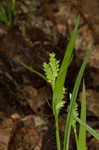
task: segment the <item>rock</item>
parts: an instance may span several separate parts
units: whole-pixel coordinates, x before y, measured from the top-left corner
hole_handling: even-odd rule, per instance
[[[89,29],[88,25],[83,25],[83,26],[79,28],[76,41],[75,46],[77,53],[78,51],[77,55],[78,53],[80,57],[82,57],[86,55],[87,54],[84,52],[88,51],[92,46],[93,48],[94,41],[94,39],[92,33],[93,32]],[[82,53],[80,56],[81,51]]]
[[[32,149],[36,150],[40,150],[41,149],[43,133],[44,131],[42,130],[47,130],[47,125],[39,116],[35,116],[29,115],[25,117],[23,117],[18,114],[14,114],[10,117],[9,117],[4,113],[0,112],[0,150],[20,150],[18,149],[22,150],[27,149],[33,150]],[[43,127],[45,126],[46,128]]]
[[[26,100],[30,106],[33,111],[38,114],[42,114],[41,113],[43,110],[44,104],[47,103],[47,100],[48,102],[51,97],[51,94],[50,89],[46,87],[46,86],[41,88],[38,90],[34,88],[31,86],[27,86],[25,87],[24,88],[24,92],[26,96],[25,95]]]
[[[38,130],[39,131],[41,132],[42,130],[44,132],[48,130],[48,120],[40,116],[34,115],[33,116],[35,126]]]
[[[42,143],[42,134],[35,128],[34,124],[34,120],[32,116],[30,114],[29,116],[25,116],[27,117],[21,119],[18,123],[17,121],[17,126],[11,142],[10,145],[10,149],[8,150],[21,150],[28,149],[32,150],[32,149],[36,150],[40,150]]]
[[[14,129],[15,125],[12,119],[9,117],[4,113],[0,112],[0,150],[9,150],[9,145],[14,132]]]
[[[93,36],[92,32],[86,24],[85,26],[83,26],[79,29],[77,37],[75,46],[76,50],[76,55],[79,61],[83,60],[84,58],[87,54],[88,50],[90,50],[92,48],[94,49],[89,60],[89,63],[87,63],[91,66],[90,67],[94,68],[99,69],[99,54],[98,50],[99,52],[99,47],[98,45],[94,46],[95,41]]]
[[[90,28],[91,28],[93,32],[93,36],[97,42],[98,44],[99,38],[99,14],[98,16],[99,12],[99,2],[96,0],[95,0],[90,3],[90,0],[80,0],[79,6],[80,4],[81,11],[83,14],[88,23]]]

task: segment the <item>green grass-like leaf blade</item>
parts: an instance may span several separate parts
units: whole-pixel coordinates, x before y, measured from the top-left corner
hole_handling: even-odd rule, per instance
[[[88,125],[83,122],[81,121],[83,120],[81,120],[77,117],[75,118],[77,122],[81,124],[83,126],[84,126],[87,131],[98,140],[99,140],[99,134],[92,128]]]
[[[53,108],[54,114],[58,114],[57,115],[60,113],[57,113],[56,107],[58,103],[62,100],[61,97],[63,96],[61,96],[63,93],[64,84],[65,80],[69,65],[71,61],[72,55],[73,50],[76,38],[78,27],[80,20],[80,15],[77,19],[75,27],[72,35],[66,50],[61,66],[59,72],[56,82],[53,94]]]
[[[4,23],[8,24],[8,20],[5,10],[1,4],[0,2],[0,21]]]
[[[11,8],[11,4],[10,6],[11,1],[7,0],[6,1],[8,9],[8,18],[10,25],[12,22],[12,15]]]
[[[24,66],[24,68],[25,68],[31,72],[32,72],[39,76],[46,81],[47,81],[47,79],[44,75],[37,71],[25,64],[21,61],[20,63],[19,61],[20,64]]]
[[[15,15],[16,17],[16,0],[12,0],[11,4],[10,2],[11,11],[14,17]]]
[[[92,48],[89,52],[88,50],[88,53],[84,60],[84,61],[81,67],[76,80],[73,91],[70,103],[70,107],[67,117],[65,129],[64,142],[64,149],[62,150],[68,150],[69,146],[69,140],[71,128],[72,118],[72,114],[74,107],[74,106],[77,96],[80,84],[83,74],[84,71],[89,58],[93,49]]]
[[[86,128],[80,124],[79,134],[78,145],[77,149],[80,150],[86,150]],[[86,123],[86,97],[85,84],[83,80],[83,86],[82,95],[82,99],[81,103],[82,101],[81,106],[81,111],[80,118],[82,122]]]

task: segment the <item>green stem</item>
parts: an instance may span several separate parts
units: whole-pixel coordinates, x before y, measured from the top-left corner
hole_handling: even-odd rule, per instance
[[[76,128],[74,128],[75,139],[76,143],[77,150],[78,150],[78,138]]]
[[[58,116],[55,117],[56,127],[56,138],[57,150],[61,150],[60,139],[59,130],[58,117]]]

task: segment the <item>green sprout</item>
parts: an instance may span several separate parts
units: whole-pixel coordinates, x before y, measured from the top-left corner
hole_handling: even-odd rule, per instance
[[[45,72],[45,76],[31,68],[22,62],[20,62],[21,64],[22,65],[27,69],[38,75],[51,85],[53,93],[52,100],[52,104],[53,114],[55,119],[56,129],[56,140],[57,150],[61,150],[60,138],[59,129],[59,122],[58,122],[60,111],[64,105],[65,104],[64,95],[66,91],[64,84],[66,79],[66,77],[70,63],[71,63],[72,56],[76,38],[79,24],[80,20],[80,16],[78,16],[75,27],[69,42],[66,49],[62,63],[59,68],[59,61],[55,58],[55,54],[54,53],[50,53],[49,56],[49,63],[44,63],[43,66]],[[81,81],[83,77],[83,74],[85,70],[86,65],[91,54],[93,50],[94,49],[90,49],[87,54],[81,66],[79,73],[78,73],[70,99],[70,103],[68,107],[68,111],[66,117],[66,121],[64,134],[63,149],[64,150],[69,150],[69,143],[70,137],[71,127],[73,127],[74,131],[77,150],[86,150],[86,131],[87,131],[92,135],[98,140],[99,140],[99,135],[93,128],[89,127],[86,123],[86,99],[85,84],[83,81],[82,99],[81,110],[80,119],[78,116],[78,106],[76,101]],[[76,132],[77,127],[76,123],[78,122],[80,124],[79,135],[77,135],[77,130]],[[82,141],[82,137],[84,142],[80,142]]]

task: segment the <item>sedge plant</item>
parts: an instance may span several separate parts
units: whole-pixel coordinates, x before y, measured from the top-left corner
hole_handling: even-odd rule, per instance
[[[20,62],[25,68],[34,73],[38,75],[51,85],[53,93],[52,100],[52,104],[53,114],[55,119],[56,129],[56,140],[57,150],[61,150],[60,138],[59,129],[59,124],[58,122],[60,111],[64,105],[65,104],[64,95],[66,91],[66,89],[64,86],[65,81],[69,66],[71,62],[74,46],[77,34],[77,32],[80,20],[80,16],[78,16],[75,27],[69,42],[66,49],[63,60],[61,66],[59,65],[59,61],[55,58],[55,54],[54,53],[50,53],[49,56],[49,63],[44,62],[43,66],[45,73],[45,75],[42,74],[36,71],[28,66],[22,62]],[[70,103],[68,107],[68,111],[66,117],[66,122],[64,134],[63,149],[64,150],[68,150],[69,148],[69,144],[71,128],[72,127],[74,131],[75,138],[77,149],[78,150],[86,150],[86,131],[87,131],[92,135],[98,140],[99,140],[99,134],[93,129],[86,124],[86,103],[85,88],[85,84],[83,81],[82,99],[81,110],[80,119],[78,116],[78,106],[76,101],[80,85],[83,75],[86,65],[93,49],[90,49],[82,64],[82,65],[78,74],[77,77],[73,90],[70,97]],[[79,130],[79,136],[77,133],[77,121],[80,125]],[[83,139],[84,142],[82,142],[82,137]]]
[[[6,4],[7,10],[5,9],[1,3],[0,4],[0,22],[2,22],[11,27],[13,23],[13,19],[15,18],[16,14],[16,0],[5,0]]]

